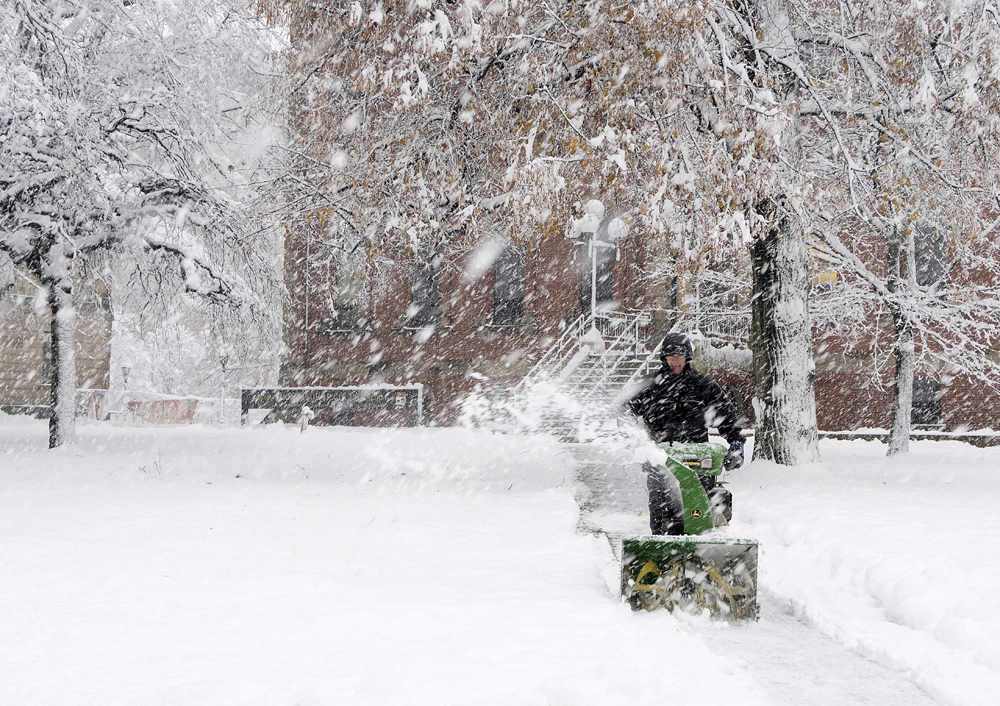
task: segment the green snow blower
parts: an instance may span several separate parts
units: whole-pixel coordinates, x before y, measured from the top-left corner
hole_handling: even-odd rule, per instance
[[[628,601],[634,610],[663,608],[700,614],[706,611],[714,618],[733,620],[757,619],[757,542],[749,539],[736,539],[709,533],[717,527],[728,524],[729,515],[728,496],[716,479],[723,474],[727,447],[713,443],[682,444],[674,443],[658,445],[667,455],[665,462],[652,472],[661,473],[667,479],[673,478],[671,511],[683,518],[683,535],[651,535],[623,537],[621,587],[623,598]]]

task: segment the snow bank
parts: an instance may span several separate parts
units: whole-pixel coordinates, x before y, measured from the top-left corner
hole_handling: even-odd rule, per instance
[[[861,441],[821,441],[823,463],[791,469],[758,462],[737,473],[731,485],[738,502],[735,530],[757,535],[761,543],[760,588],[783,601],[804,622],[888,667],[908,672],[917,684],[941,703],[986,706],[1000,701],[1000,613],[993,607],[995,586],[1000,585],[1000,524],[996,510],[1000,494],[1000,476],[996,474],[998,450],[977,448],[952,441],[914,441],[910,453],[887,460],[883,443]]]
[[[206,428],[120,428],[102,424],[80,425],[78,448],[47,451],[45,423],[0,418],[0,674],[0,702],[40,704],[434,704],[627,704],[660,702],[669,694],[671,704],[702,704],[707,685],[724,702],[765,703],[734,660],[714,658],[702,640],[668,615],[636,615],[614,598],[614,561],[604,538],[578,533],[572,459],[551,439],[499,436],[457,429],[358,430],[272,426],[245,430]]]

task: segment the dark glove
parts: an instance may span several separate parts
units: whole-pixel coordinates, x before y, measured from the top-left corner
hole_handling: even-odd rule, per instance
[[[742,466],[744,459],[744,442],[740,441],[735,441],[730,446],[727,455],[724,460],[724,466],[725,470],[730,471]]]

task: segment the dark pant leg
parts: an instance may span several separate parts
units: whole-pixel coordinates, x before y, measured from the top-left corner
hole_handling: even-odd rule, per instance
[[[650,464],[646,468],[649,509],[649,518],[651,535],[663,535],[663,519],[666,503],[666,493],[665,480],[662,475],[655,471]]]
[[[651,533],[655,535],[678,535],[683,534],[683,508],[679,498],[669,481],[673,479],[667,477],[651,464],[643,464],[647,477],[647,487],[649,500],[650,526]]]

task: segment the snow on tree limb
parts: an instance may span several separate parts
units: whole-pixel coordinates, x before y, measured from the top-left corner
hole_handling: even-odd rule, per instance
[[[252,72],[253,52],[262,58],[265,50],[253,37],[255,20],[228,3],[181,0],[171,3],[123,3],[117,0],[22,0],[0,7],[0,71],[10,83],[0,88],[0,249],[48,289],[53,316],[54,368],[61,377],[53,387],[53,446],[72,440],[72,338],[73,268],[106,257],[121,257],[139,244],[177,259],[185,288],[217,302],[253,306],[251,282],[258,275],[246,272],[236,277],[224,270],[239,261],[225,252],[241,250],[251,253],[262,246],[261,230],[250,229],[255,216],[243,208],[247,182],[226,155],[235,153],[234,137],[245,139],[254,114],[233,99]],[[168,223],[199,247],[164,240],[159,233]]]
[[[386,251],[418,253],[424,244],[460,249],[497,232],[527,243],[561,234],[590,198],[602,198],[628,222],[632,236],[662,243],[672,254],[667,271],[646,273],[650,278],[702,271],[712,259],[741,258],[785,222],[785,234],[813,245],[821,241],[836,256],[837,284],[815,297],[812,311],[828,323],[837,305],[852,313],[892,310],[913,333],[918,355],[936,356],[950,325],[959,358],[973,371],[995,326],[992,294],[971,301],[959,287],[997,277],[991,239],[1000,209],[996,146],[1000,141],[997,20],[993,6],[942,2],[826,3],[772,1],[679,3],[662,0],[622,5],[608,2],[494,3],[332,2],[318,5],[297,0],[260,0],[264,10],[289,24],[287,113],[294,142],[276,179],[286,200],[288,225],[324,245],[364,243],[373,271]],[[954,250],[954,286],[916,284],[914,227],[931,223]],[[899,267],[890,285],[885,250],[900,237],[906,241]],[[788,258],[810,255],[789,242]],[[871,332],[880,356],[883,333]]]

